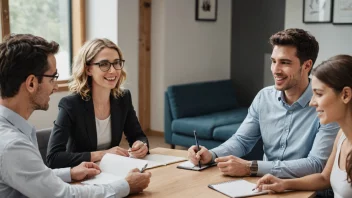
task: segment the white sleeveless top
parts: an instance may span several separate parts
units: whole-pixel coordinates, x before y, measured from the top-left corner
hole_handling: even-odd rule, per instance
[[[109,148],[111,144],[111,115],[109,115],[109,117],[103,120],[99,120],[98,118],[95,118],[96,123],[97,139],[97,150],[104,150]]]
[[[341,148],[341,146],[346,137],[344,133],[342,133],[338,142],[336,155],[330,177],[330,181],[332,188],[334,192],[334,197],[337,198],[351,198],[352,196],[352,190],[351,183],[348,183],[347,178],[347,172],[339,168],[339,159]]]

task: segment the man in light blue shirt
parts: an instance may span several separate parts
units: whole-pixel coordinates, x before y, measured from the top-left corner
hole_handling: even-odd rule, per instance
[[[36,130],[27,121],[34,110],[47,110],[49,106],[50,95],[58,89],[57,80],[58,76],[56,66],[56,60],[54,56],[58,51],[59,47],[57,43],[53,42],[48,42],[42,38],[26,34],[28,35],[10,35],[0,46],[0,160],[0,197],[12,198],[23,197],[35,197],[37,198],[58,197],[124,197],[131,193],[139,192],[146,188],[150,181],[151,173],[141,173],[136,169],[131,171],[125,179],[118,180],[107,185],[71,185],[65,182],[77,181],[94,176],[100,173],[99,167],[95,164],[91,162],[84,162],[75,167],[51,170],[43,162],[37,145]]]
[[[200,161],[203,165],[213,161],[218,162],[217,166],[225,175],[236,176],[260,176],[269,173],[282,178],[295,178],[322,171],[330,154],[339,127],[336,123],[325,125],[320,124],[315,108],[308,105],[312,96],[312,88],[308,77],[318,54],[319,48],[318,43],[312,35],[301,29],[288,29],[274,34],[270,39],[273,49],[271,57],[272,61],[271,69],[276,85],[262,89],[257,95],[249,108],[247,116],[235,134],[228,140],[219,146],[209,151],[203,146],[198,153],[195,146],[190,147],[188,151],[189,160],[196,164]],[[264,160],[248,161],[238,158],[248,154],[260,138],[263,138]]]

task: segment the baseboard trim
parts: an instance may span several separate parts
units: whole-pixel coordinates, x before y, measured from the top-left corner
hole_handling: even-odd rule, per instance
[[[164,132],[160,131],[150,130],[148,130],[146,134],[148,136],[155,136],[164,137]]]

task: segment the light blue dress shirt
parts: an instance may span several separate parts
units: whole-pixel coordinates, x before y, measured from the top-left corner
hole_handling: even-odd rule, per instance
[[[23,197],[47,198],[50,197],[100,197],[123,197],[129,195],[129,186],[126,180],[119,180],[108,185],[71,185],[65,182],[71,182],[70,168],[57,169],[51,170],[43,163],[38,147],[36,135],[36,131],[25,119],[6,107],[0,105],[0,197],[12,198]]]
[[[262,176],[269,173],[281,178],[294,178],[316,173],[322,172],[323,169],[332,150],[334,141],[338,131],[339,127],[337,123],[333,123],[325,125],[321,125],[317,116],[316,109],[308,105],[312,96],[312,89],[310,83],[305,91],[297,101],[290,105],[285,102],[282,91],[278,91],[272,86],[262,89],[257,95],[249,108],[247,117],[233,136],[221,145],[211,150],[214,153],[218,156],[224,156],[233,155],[239,157],[243,156],[250,152],[259,138],[262,137],[264,153],[263,161],[258,161],[258,176]]]

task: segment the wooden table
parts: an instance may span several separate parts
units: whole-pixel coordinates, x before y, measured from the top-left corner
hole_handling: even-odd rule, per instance
[[[146,170],[152,173],[151,181],[148,187],[141,193],[129,196],[130,197],[151,197],[156,198],[173,197],[177,198],[184,197],[200,197],[205,198],[209,197],[214,198],[220,197],[225,198],[226,196],[212,189],[208,188],[208,184],[223,182],[236,179],[236,177],[223,176],[216,166],[200,171],[193,171],[175,168],[178,163]],[[294,198],[315,197],[315,191],[297,191],[295,192],[291,192],[276,194],[256,196],[256,198],[276,198],[280,197],[289,198]],[[149,151],[153,154],[161,154],[184,157],[187,157],[187,151],[183,150],[179,150],[162,148],[156,148]],[[255,183],[259,177],[244,177],[245,180]]]

